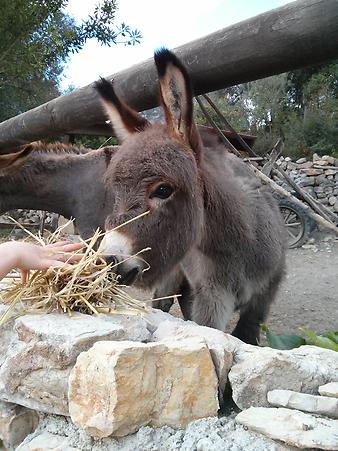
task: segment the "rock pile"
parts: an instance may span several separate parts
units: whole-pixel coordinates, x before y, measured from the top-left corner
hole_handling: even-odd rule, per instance
[[[0,223],[8,223],[12,226],[12,223],[8,216],[11,216],[19,222],[23,224],[29,224],[39,226],[40,222],[42,218],[42,211],[32,210],[18,209],[16,210],[10,211],[5,214],[0,215]],[[57,215],[53,213],[47,213],[45,221],[45,224],[50,226],[57,221]]]
[[[320,157],[314,153],[312,161],[305,158],[301,158],[294,162],[288,157],[282,157],[276,162],[280,167],[287,172],[290,177],[301,187],[314,198],[331,210],[336,213],[338,213],[338,159],[327,155]]]
[[[156,310],[143,317],[136,316],[103,314],[97,317],[74,313],[72,317],[59,314],[22,316],[1,328],[0,366],[0,438],[7,449],[20,451],[39,450],[150,450],[165,449],[169,451],[198,449],[275,450],[290,449],[289,445],[300,447],[311,446],[321,449],[338,449],[337,390],[338,352],[307,346],[288,351],[283,351],[246,345],[239,340],[222,332],[178,319]],[[217,415],[228,380],[231,384],[233,400],[242,411],[234,422],[234,415],[218,419]],[[266,416],[270,418],[268,433],[262,425],[267,424]],[[286,445],[277,444],[274,440],[284,441]],[[246,431],[242,425],[259,433]]]

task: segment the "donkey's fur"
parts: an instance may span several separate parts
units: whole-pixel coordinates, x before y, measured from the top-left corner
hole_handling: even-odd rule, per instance
[[[106,170],[115,147],[108,147],[97,150],[88,151],[88,149],[80,148],[59,143],[44,145],[40,143],[32,143],[19,149],[17,153],[0,156],[0,213],[19,208],[28,209],[39,209],[57,213],[69,218],[76,218],[76,225],[82,236],[86,237],[91,236],[97,227],[103,228],[106,215],[106,200],[103,179]]]
[[[132,258],[118,266],[124,279],[144,288],[156,288],[155,297],[181,293],[180,303],[184,316],[201,324],[223,330],[234,310],[240,310],[240,318],[233,334],[250,343],[256,343],[259,335],[259,324],[264,321],[283,275],[285,255],[285,232],[278,208],[270,192],[249,171],[241,160],[225,152],[224,148],[204,149],[193,119],[192,91],[188,74],[179,60],[169,51],[163,50],[155,55],[160,85],[160,97],[165,117],[165,124],[150,124],[117,97],[111,84],[102,79],[96,86],[109,117],[123,144],[113,155],[105,176],[105,189],[111,202],[110,213],[105,222],[107,231],[147,210],[151,212],[147,216],[107,235],[101,245],[102,252],[114,259],[121,260],[150,245],[151,249],[144,257],[150,265],[149,271],[141,260]],[[164,302],[161,307],[169,309],[171,302]]]

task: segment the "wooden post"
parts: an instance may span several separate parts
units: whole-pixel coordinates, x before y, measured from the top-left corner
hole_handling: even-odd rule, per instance
[[[240,153],[227,138],[222,131],[214,121],[209,114],[203,104],[199,98],[200,97],[196,97],[196,100],[201,110],[205,116],[210,125],[213,127],[227,149],[233,153],[237,156],[241,158],[241,154]]]
[[[191,75],[196,95],[202,94],[244,82],[299,68],[324,62],[338,57],[338,0],[298,0],[226,28],[184,45],[174,50],[175,54],[183,61]],[[66,133],[85,128],[104,124],[105,116],[97,95],[92,86],[88,85],[38,107],[0,124],[0,153],[7,153],[17,146],[49,136]],[[106,78],[113,79],[116,90],[131,106],[140,111],[157,106],[157,76],[152,58]]]
[[[259,157],[258,156],[253,150],[244,140],[237,132],[228,121],[208,95],[203,95],[203,97],[215,111],[219,118],[225,125],[235,136],[237,140],[241,145],[248,153],[250,155],[255,157]]]

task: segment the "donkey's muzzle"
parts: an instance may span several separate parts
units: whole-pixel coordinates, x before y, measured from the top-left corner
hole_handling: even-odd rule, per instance
[[[138,264],[132,261],[128,261],[119,263],[118,259],[114,256],[105,256],[104,258],[107,263],[114,266],[112,270],[118,277],[118,283],[125,285],[132,285],[138,278],[142,270]]]
[[[123,274],[119,274],[119,282],[124,285],[132,285],[138,278],[141,272],[140,268],[136,267],[134,268],[133,268]]]

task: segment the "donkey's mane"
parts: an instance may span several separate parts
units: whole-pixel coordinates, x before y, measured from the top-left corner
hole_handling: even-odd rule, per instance
[[[20,183],[20,181],[30,182],[34,180],[35,176],[40,174],[46,176],[50,173],[71,167],[74,161],[85,161],[87,155],[89,158],[102,155],[101,151],[113,149],[116,146],[110,146],[100,149],[100,151],[79,146],[71,145],[59,142],[48,144],[44,144],[40,142],[34,142],[26,146],[28,153],[21,158],[19,156],[12,166],[1,170],[0,168],[0,178],[5,177],[7,184],[14,183]],[[20,149],[25,149],[23,145]]]
[[[93,150],[93,149],[86,148],[82,146],[78,146],[70,144],[59,142],[44,144],[40,142],[34,142],[28,145],[34,148],[32,149],[35,153],[39,153],[43,154],[48,153],[52,153],[56,155],[73,154],[79,155],[80,154],[85,154]]]

